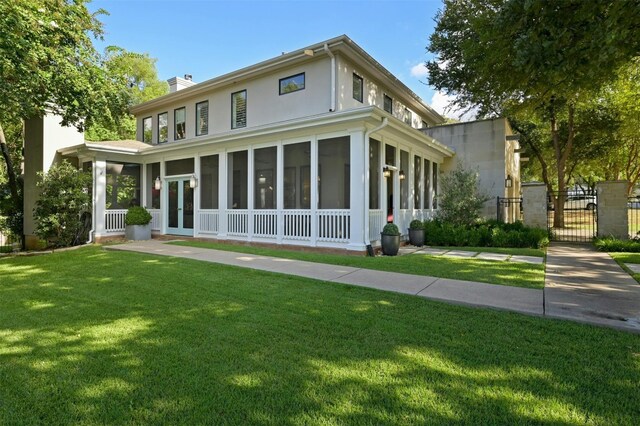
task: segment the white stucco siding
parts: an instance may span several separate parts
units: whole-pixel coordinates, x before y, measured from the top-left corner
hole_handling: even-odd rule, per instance
[[[174,110],[182,107],[186,109],[186,141],[196,137],[196,103],[209,101],[209,127],[207,136],[231,131],[232,110],[231,95],[236,92],[247,90],[247,128],[280,122],[293,119],[316,115],[328,112],[330,107],[330,59],[323,57],[252,79],[240,80],[232,84],[198,95],[168,103],[164,107],[142,112],[137,114],[137,139],[142,141],[142,123],[144,118],[152,116],[152,143],[158,143],[158,114],[168,112],[168,143],[175,142]],[[281,95],[279,93],[279,80],[301,73],[305,73],[305,89]]]
[[[423,120],[431,126],[437,123],[423,116],[402,102],[401,97],[398,93],[375,79],[363,68],[356,65],[341,55],[337,55],[337,85],[338,89],[337,104],[337,111],[345,110],[367,106],[375,106],[384,110],[384,95],[390,96],[393,100],[393,116],[404,121],[405,108],[409,110],[411,115],[411,126],[418,129],[422,127]],[[360,102],[353,97],[353,75],[354,73],[363,78],[364,85],[363,102]]]

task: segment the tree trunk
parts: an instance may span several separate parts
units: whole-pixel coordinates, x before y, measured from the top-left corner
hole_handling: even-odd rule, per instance
[[[15,171],[9,150],[6,141],[3,128],[0,123],[0,150],[4,159],[6,165],[9,187],[12,199],[14,203],[20,203],[18,180]]]

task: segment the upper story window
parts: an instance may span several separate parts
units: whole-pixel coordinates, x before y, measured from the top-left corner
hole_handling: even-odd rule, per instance
[[[425,120],[421,120],[421,128],[428,128],[428,124]]]
[[[305,73],[301,73],[296,75],[288,77],[283,78],[279,80],[279,94],[281,95],[294,92],[305,89]]]
[[[247,90],[236,92],[231,95],[232,99],[232,129],[241,128],[246,127],[247,119]]]
[[[209,101],[204,101],[196,104],[196,136],[199,136],[208,134],[208,122],[209,120],[208,113]]]
[[[391,114],[393,113],[393,99],[389,96],[385,94],[384,97],[383,105],[383,109],[387,112]]]
[[[152,141],[152,117],[147,117],[143,119],[142,124],[142,136],[143,142],[147,143],[151,143]]]
[[[180,140],[186,138],[186,111],[185,107],[174,110],[174,123],[175,131],[174,140]]]
[[[166,112],[158,114],[158,143],[168,142],[168,114],[169,113]]]
[[[359,102],[363,102],[363,93],[364,87],[363,82],[363,78],[354,73],[353,76],[353,98]]]
[[[411,111],[407,108],[405,106],[404,111],[404,122],[409,125],[412,125],[412,118]]]

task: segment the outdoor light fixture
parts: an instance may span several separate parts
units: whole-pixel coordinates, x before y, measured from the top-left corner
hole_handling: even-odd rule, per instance
[[[507,178],[505,180],[505,188],[511,188],[512,186],[512,177],[509,175],[507,175]]]
[[[391,176],[391,171],[387,166],[383,167],[383,177],[387,178]]]
[[[399,178],[400,180],[404,180],[406,177],[405,172],[402,170],[400,170],[399,174]]]
[[[155,179],[154,183],[154,187],[157,191],[161,190],[162,184],[162,182],[159,176]]]
[[[195,189],[197,185],[197,180],[195,175],[191,175],[189,182],[190,188]]]
[[[258,183],[261,185],[267,184],[266,183],[266,177],[263,175],[261,173],[258,179]]]

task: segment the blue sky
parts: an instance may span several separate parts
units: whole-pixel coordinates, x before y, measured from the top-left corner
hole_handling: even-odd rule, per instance
[[[95,43],[99,50],[109,45],[116,45],[131,51],[149,53],[156,61],[160,79],[191,74],[197,83],[251,64],[343,34],[350,37],[427,102],[440,109],[444,97],[440,95],[433,98],[434,90],[426,85],[426,76],[421,65],[430,57],[426,51],[429,35],[433,32],[435,15],[441,6],[441,0],[341,0],[271,0],[267,1],[176,0],[95,0],[88,5],[92,12],[102,7],[111,15],[98,18],[104,23],[105,34],[104,41]]]

